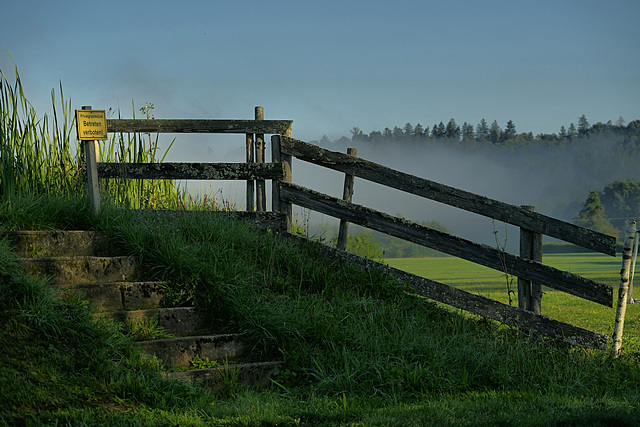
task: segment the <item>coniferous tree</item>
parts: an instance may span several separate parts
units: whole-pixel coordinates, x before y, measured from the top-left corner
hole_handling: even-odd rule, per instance
[[[406,123],[403,129],[404,133],[404,136],[408,138],[412,138],[414,135],[414,130],[413,126],[409,123]]]
[[[512,140],[516,138],[517,134],[515,125],[512,120],[509,120],[506,125],[506,127],[503,133],[502,134],[502,138],[504,142]]]
[[[471,142],[475,140],[475,136],[474,129],[473,125],[469,124],[465,121],[462,126],[462,138],[463,142]]]
[[[596,190],[591,190],[582,210],[578,214],[575,219],[575,220],[579,226],[587,228],[606,234],[613,236],[617,236],[617,231],[610,223],[605,214],[605,210],[600,200],[599,194]]]
[[[399,128],[400,127],[395,126],[393,130],[393,138],[397,140],[401,140],[404,135],[403,129]]]
[[[485,142],[489,140],[489,127],[487,124],[486,120],[483,118],[477,126],[476,129],[476,138],[478,142]]]
[[[587,136],[589,132],[589,124],[587,120],[585,115],[584,114],[579,118],[578,123],[578,137],[583,138]]]
[[[495,144],[499,142],[501,137],[502,131],[496,120],[494,120],[491,125],[489,129],[489,140],[493,143]]]
[[[459,141],[460,137],[460,127],[458,126],[453,118],[452,117],[446,126],[446,127],[444,131],[444,136],[445,138],[450,140]]]
[[[440,139],[444,138],[445,134],[445,126],[442,121],[436,126],[435,124],[432,133],[432,138],[436,139]]]
[[[559,137],[561,141],[562,140],[566,139],[568,135],[565,127],[562,125],[560,129]]]

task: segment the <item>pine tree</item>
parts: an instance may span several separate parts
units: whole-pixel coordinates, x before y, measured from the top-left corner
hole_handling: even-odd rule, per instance
[[[587,228],[606,234],[613,236],[617,236],[617,231],[610,223],[605,214],[604,206],[601,203],[599,194],[596,190],[591,190],[582,210],[578,214],[575,219],[579,226]]]
[[[488,140],[489,136],[489,128],[485,119],[483,118],[477,126],[476,129],[476,138],[478,142],[484,142]]]
[[[417,140],[421,140],[424,136],[425,131],[421,124],[419,123],[414,127],[413,134],[414,132],[414,136]]]
[[[462,138],[463,142],[471,142],[475,140],[475,136],[474,129],[473,125],[469,124],[465,121],[462,126]]]
[[[559,138],[562,140],[566,139],[568,135],[566,129],[564,125],[562,125],[560,129]]]
[[[408,138],[412,138],[414,135],[414,130],[413,126],[409,123],[406,123],[403,129],[404,133],[404,136]]]
[[[432,138],[437,139],[442,139],[445,135],[445,125],[441,121],[438,125],[434,125],[432,132]]]
[[[499,142],[501,137],[502,131],[496,120],[494,120],[491,125],[489,129],[489,140],[495,144]]]
[[[403,139],[404,133],[403,129],[398,127],[399,126],[395,126],[393,130],[393,138],[397,140]]]
[[[585,115],[584,114],[579,118],[578,123],[578,137],[583,138],[587,136],[589,132],[589,124],[587,120]]]
[[[453,118],[452,117],[446,126],[444,134],[445,134],[445,138],[449,139],[450,140],[459,141],[460,137],[460,127],[458,126]]]
[[[506,125],[506,127],[502,135],[502,138],[504,142],[515,139],[517,135],[516,129],[515,125],[512,120],[509,120]]]

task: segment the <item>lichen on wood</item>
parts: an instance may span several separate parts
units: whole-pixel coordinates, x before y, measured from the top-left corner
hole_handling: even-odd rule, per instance
[[[284,174],[282,165],[271,163],[152,163],[98,163],[98,175],[102,178],[147,179],[176,179],[199,180],[229,180],[282,179]]]

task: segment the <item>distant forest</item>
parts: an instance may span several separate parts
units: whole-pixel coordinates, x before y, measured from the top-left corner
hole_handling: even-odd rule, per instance
[[[564,218],[572,217],[581,209],[575,203],[576,198],[583,203],[590,190],[599,191],[616,180],[640,179],[640,119],[628,123],[621,117],[614,123],[610,122],[590,124],[583,114],[574,125],[562,126],[559,133],[548,134],[516,131],[516,126],[510,119],[504,129],[494,120],[489,126],[484,118],[475,126],[466,122],[460,127],[453,118],[446,125],[442,122],[426,128],[419,124],[408,123],[401,127],[388,128],[366,134],[355,126],[350,132],[350,137],[344,136],[333,141],[325,136],[317,143],[322,146],[338,149],[348,146],[361,147],[365,158],[377,150],[368,151],[365,147],[387,150],[403,147],[419,149],[405,155],[414,156],[436,153],[428,147],[436,147],[456,153],[462,153],[474,160],[473,169],[490,167],[484,159],[489,159],[503,166],[510,165],[513,177],[537,176],[540,184],[547,187],[546,199],[555,205],[554,213]]]
[[[424,127],[420,124],[413,125],[407,122],[403,127],[396,126],[392,129],[388,127],[381,131],[373,131],[367,134],[357,127],[351,128],[351,138],[344,137],[331,142],[325,135],[319,143],[344,143],[348,141],[362,141],[376,143],[401,142],[405,143],[420,142],[434,142],[439,141],[462,144],[489,144],[510,146],[519,144],[542,143],[550,145],[573,142],[592,137],[611,137],[622,138],[622,142],[627,146],[638,146],[640,135],[640,120],[634,120],[625,125],[625,121],[621,116],[613,124],[610,119],[607,123],[598,122],[591,125],[584,114],[577,120],[577,126],[571,122],[568,127],[562,126],[558,133],[547,134],[543,133],[524,132],[518,133],[514,122],[510,119],[503,129],[495,119],[490,125],[484,118],[476,125],[465,122],[459,126],[452,117],[446,125],[442,121],[430,127]]]
[[[530,181],[545,191],[540,202],[541,209],[547,204],[553,205],[545,209],[551,214],[567,219],[572,218],[579,212],[590,190],[600,191],[616,180],[640,180],[640,119],[628,123],[621,117],[614,123],[610,122],[590,124],[584,114],[578,120],[576,126],[572,123],[567,127],[562,126],[559,133],[548,134],[527,132],[517,133],[515,124],[510,119],[503,130],[495,120],[489,126],[484,118],[475,126],[465,123],[460,127],[453,118],[446,125],[442,122],[426,128],[408,123],[401,127],[388,128],[366,134],[355,126],[350,132],[350,137],[344,136],[332,141],[325,136],[316,144],[338,150],[348,146],[362,147],[362,157],[371,159],[377,153],[387,153],[380,160],[385,162],[392,153],[401,153],[408,157],[442,155],[444,149],[450,153],[465,154],[455,159],[468,159],[464,166],[455,166],[479,171],[490,168],[496,164],[510,169],[512,182],[527,185]],[[402,146],[413,150],[404,153]],[[477,173],[472,179],[480,179]]]

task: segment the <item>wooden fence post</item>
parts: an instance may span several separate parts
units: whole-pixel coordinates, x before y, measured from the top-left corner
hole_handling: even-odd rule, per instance
[[[100,206],[100,191],[98,174],[97,169],[97,163],[99,160],[99,145],[97,140],[85,140],[82,145],[85,163],[88,195],[91,208],[94,214],[98,213]],[[92,110],[92,106],[83,106],[81,110]]]
[[[292,159],[291,155],[282,154],[280,140],[280,135],[274,135],[271,137],[272,147],[272,162],[277,163],[282,163],[284,170],[284,175],[283,182],[292,183],[292,170],[291,165]],[[292,204],[288,202],[282,202],[280,195],[280,182],[275,180],[272,183],[272,211],[285,213],[286,221],[285,231],[290,233],[292,228]]]
[[[541,307],[542,289],[540,284],[533,283],[528,280],[518,278],[518,298],[519,308],[531,311],[536,314],[541,314]],[[520,257],[524,259],[528,259],[539,262],[542,262],[542,234],[531,231],[524,228],[520,228]],[[528,211],[534,211],[534,206],[521,206]]]
[[[349,222],[345,220],[341,219],[339,225],[339,230],[336,248],[341,250],[346,251],[347,244],[348,240],[348,230]],[[343,200],[351,204],[352,199],[354,182],[354,176],[350,174],[345,174],[344,186],[343,193]],[[353,148],[347,148],[347,154],[357,158],[357,149]]]
[[[623,249],[622,266],[620,274],[620,279],[618,299],[615,322],[614,328],[612,354],[616,357],[620,355],[622,344],[622,339],[626,310],[629,287],[629,279],[632,256],[632,252],[637,233],[636,224],[636,220],[632,219],[627,222],[625,240]]]
[[[258,212],[264,212],[266,209],[266,188],[264,180],[256,180],[256,202]],[[255,134],[256,163],[264,163],[265,159],[265,149],[264,134]],[[260,106],[255,106],[255,120],[264,120],[264,109]]]
[[[254,197],[255,189],[254,180],[246,180],[246,212],[253,212],[254,210],[255,201]],[[246,163],[254,163],[255,159],[254,154],[255,149],[254,136],[253,134],[246,134]]]

